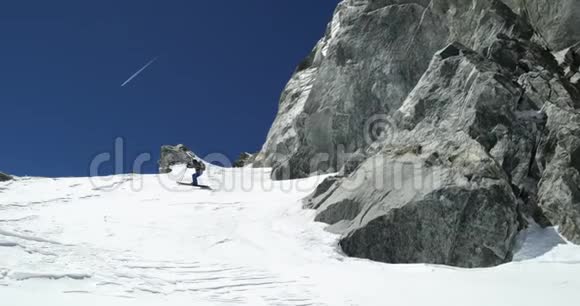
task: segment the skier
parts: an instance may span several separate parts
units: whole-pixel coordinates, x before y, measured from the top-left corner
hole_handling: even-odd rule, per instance
[[[182,150],[192,159],[187,163],[187,168],[193,168],[197,171],[192,175],[192,185],[195,186],[199,186],[198,182],[198,178],[202,175],[205,170],[205,164],[201,161],[196,158],[193,154],[184,147],[182,147]]]
[[[205,170],[205,164],[202,162],[192,157],[192,161],[190,165],[188,165],[188,168],[193,168],[197,171],[192,175],[192,185],[195,186],[199,186],[198,182],[198,178],[202,175]]]

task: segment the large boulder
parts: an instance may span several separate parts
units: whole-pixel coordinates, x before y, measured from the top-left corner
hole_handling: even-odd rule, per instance
[[[192,156],[196,156],[187,147],[182,144],[176,145],[178,146],[165,145],[161,147],[161,153],[159,163],[159,173],[170,173],[172,170],[172,166],[179,164],[192,164],[193,160]]]
[[[9,175],[2,172],[0,172],[0,182],[4,182],[8,181],[13,180],[13,177]]]
[[[501,1],[493,0],[466,1],[462,0],[382,0],[344,0],[338,6],[326,34],[304,62],[300,64],[281,96],[278,114],[261,151],[256,158],[255,166],[272,166],[274,179],[305,177],[313,173],[338,171],[346,162],[338,157],[343,152],[352,153],[366,148],[376,139],[365,137],[365,126],[375,114],[390,114],[398,109],[426,70],[434,53],[452,41],[458,41],[478,51],[489,45],[498,33],[506,33],[518,38],[530,38],[534,34],[531,26],[520,18]]]
[[[330,230],[344,234],[339,244],[347,255],[391,263],[429,263],[468,267],[488,267],[511,261],[514,238],[519,228],[516,198],[503,171],[481,145],[462,132],[456,133],[441,132],[424,134],[413,132],[399,138],[397,142],[404,140],[411,149],[396,143],[386,147],[378,154],[364,162],[354,174],[338,186],[319,208],[316,220],[333,224]]]

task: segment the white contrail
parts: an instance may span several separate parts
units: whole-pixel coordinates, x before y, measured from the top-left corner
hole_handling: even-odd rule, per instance
[[[122,87],[123,87],[127,84],[137,76],[149,66],[156,61],[158,57],[155,57],[146,64],[140,69],[136,72],[124,82],[121,86]]]

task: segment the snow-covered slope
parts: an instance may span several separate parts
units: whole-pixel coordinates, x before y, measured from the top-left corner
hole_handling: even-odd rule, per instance
[[[527,305],[573,305],[580,299],[580,248],[567,243],[552,229],[530,229],[521,239],[522,248],[513,263],[490,269],[467,270],[427,265],[390,265],[345,257],[337,250],[337,237],[323,230],[324,225],[313,222],[313,211],[302,210],[301,199],[313,190],[323,177],[291,181],[271,182],[269,169],[226,169],[211,167],[201,182],[214,186],[213,192],[175,184],[181,175],[129,175],[95,179],[83,178],[20,178],[13,182],[0,183],[0,305],[289,305]]]

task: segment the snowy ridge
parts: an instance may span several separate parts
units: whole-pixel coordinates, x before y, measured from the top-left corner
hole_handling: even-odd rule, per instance
[[[521,237],[521,250],[516,256],[516,262],[495,268],[468,270],[426,265],[390,265],[343,257],[336,245],[337,237],[323,230],[325,225],[313,223],[313,212],[302,209],[301,199],[313,190],[323,177],[289,181],[271,181],[268,169],[224,169],[211,166],[200,182],[213,186],[213,192],[174,184],[183,176],[189,177],[190,172],[177,175],[131,175],[114,176],[92,181],[87,178],[44,179],[40,178],[20,179],[12,184],[0,183],[5,188],[0,199],[0,296],[4,305],[68,305],[88,304],[93,305],[334,305],[464,305],[466,300],[472,305],[565,305],[580,298],[580,248],[566,242],[552,229],[533,228]]]

